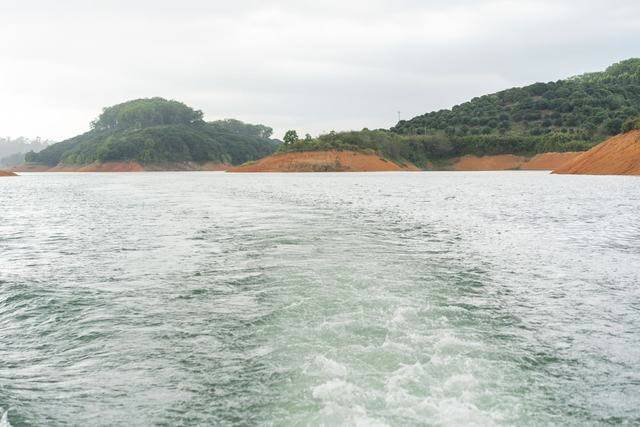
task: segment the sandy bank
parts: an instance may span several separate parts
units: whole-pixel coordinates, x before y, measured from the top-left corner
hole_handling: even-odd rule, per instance
[[[229,169],[228,172],[363,172],[386,171],[415,171],[420,169],[411,164],[401,165],[382,158],[374,154],[368,154],[351,151],[312,151],[308,152],[296,152],[276,154],[251,163]]]
[[[14,176],[18,176],[13,172],[9,171],[0,170],[0,177]]]
[[[640,175],[640,130],[636,130],[613,137],[577,157],[571,161],[553,171],[553,173],[560,174],[616,175]]]
[[[12,169],[15,171],[28,172],[133,172],[156,171],[223,171],[228,169],[232,165],[210,162],[203,163],[187,162],[181,162],[161,164],[143,164],[136,162],[108,162],[106,163],[94,163],[87,165],[58,165],[54,167],[50,167],[41,165],[25,164]]]
[[[536,155],[532,157],[517,156],[511,154],[477,157],[479,156],[468,155],[457,158],[453,160],[450,170],[459,171],[487,171],[510,170],[552,170],[561,166],[575,158],[581,154],[580,152],[568,152],[562,153],[551,152]]]

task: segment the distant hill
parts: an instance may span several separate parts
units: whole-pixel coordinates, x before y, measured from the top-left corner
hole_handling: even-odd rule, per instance
[[[106,108],[98,118],[91,123],[91,131],[50,146],[38,153],[32,152],[26,155],[26,162],[48,166],[65,165],[85,165],[93,163],[122,162],[134,162],[142,164],[162,164],[186,162],[203,163],[207,162],[239,164],[266,156],[274,152],[279,142],[271,139],[272,129],[263,125],[246,124],[236,120],[205,122],[201,111],[193,109],[180,102],[158,98],[133,100]]]
[[[39,138],[31,139],[20,137],[15,139],[9,138],[0,138],[0,167],[10,167],[18,165],[24,162],[24,158],[25,154],[31,151],[38,152],[48,147],[52,143],[49,141],[44,141]]]
[[[575,142],[573,149],[580,144],[593,145],[609,136],[621,133],[623,122],[640,113],[640,59],[634,58],[613,65],[602,72],[590,73],[554,82],[533,84],[522,88],[514,88],[476,98],[447,110],[434,111],[397,124],[391,131],[404,135],[438,135],[459,138],[467,138],[467,144],[471,146],[475,140],[481,146],[489,136],[497,140],[519,138],[518,145],[511,148],[515,150],[527,150],[530,146],[530,137],[540,137],[551,140],[558,134]],[[545,147],[536,147],[537,152]]]

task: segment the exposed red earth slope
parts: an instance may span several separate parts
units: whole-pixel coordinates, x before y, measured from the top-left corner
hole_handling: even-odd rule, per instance
[[[634,130],[623,134],[615,136],[600,144],[553,171],[553,173],[560,174],[616,175],[640,175],[640,130]]]
[[[459,171],[487,171],[510,170],[552,170],[557,168],[581,154],[581,152],[569,152],[561,153],[552,152],[535,155],[531,158],[509,154],[502,155],[484,156],[480,157],[471,155],[464,156],[454,159],[450,170]]]
[[[420,170],[412,164],[401,165],[391,161],[384,159],[377,155],[351,151],[310,151],[306,152],[292,152],[276,154],[245,165],[230,168],[228,172],[365,172],[388,171],[415,171]]]

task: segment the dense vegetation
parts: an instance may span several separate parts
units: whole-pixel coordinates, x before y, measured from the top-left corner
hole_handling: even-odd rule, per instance
[[[140,99],[129,101],[109,107],[103,109],[102,114],[94,121],[91,124],[91,128],[99,131],[112,130],[121,130],[140,129],[153,126],[179,124],[190,124],[202,121],[203,115],[201,111],[193,109],[180,102],[156,97],[148,99]]]
[[[227,120],[208,122],[202,121],[202,113],[176,101],[168,101],[160,98],[134,100],[106,108],[100,116],[92,123],[92,129],[88,132],[51,146],[39,153],[30,153],[25,157],[28,162],[54,166],[60,163],[67,164],[86,164],[94,162],[135,161],[142,163],[201,162],[209,161],[235,164],[239,164],[271,154],[277,147],[277,142],[270,139],[272,129],[262,125],[245,124],[237,120]]]
[[[410,162],[420,167],[424,167],[428,161],[436,161],[466,154],[485,155],[491,155],[507,153],[516,153],[529,154],[556,151],[583,151],[591,147],[592,143],[572,139],[572,135],[558,133],[542,136],[530,136],[523,138],[511,135],[452,136],[434,135],[404,135],[385,130],[371,130],[365,129],[361,131],[343,132],[332,132],[314,139],[309,138],[281,145],[279,151],[303,151],[348,150],[374,152],[388,159],[402,163]]]
[[[519,142],[516,151],[527,151],[531,145],[531,137],[538,137],[542,140],[557,140],[559,135],[569,135],[568,140],[592,145],[610,136],[621,132],[625,121],[640,114],[640,59],[630,59],[610,66],[605,72],[591,73],[555,82],[537,83],[521,88],[515,88],[477,98],[447,110],[436,111],[419,116],[407,121],[401,121],[391,130],[404,135],[442,135],[453,138],[464,138],[481,141],[488,135],[500,142],[504,138],[516,138]]]
[[[289,139],[280,147],[280,151],[349,150],[374,151],[387,158],[401,162],[409,161],[423,167],[426,162],[468,154],[480,155],[513,154],[529,155],[546,152],[585,151],[610,135],[639,126],[638,121],[629,119],[640,114],[640,59],[631,59],[614,65],[603,72],[593,73],[551,83],[538,83],[522,88],[515,88],[477,98],[448,110],[443,110],[416,117],[408,121],[401,121],[389,131],[384,130],[331,133],[314,139],[310,137],[300,141],[293,132],[294,140]]]

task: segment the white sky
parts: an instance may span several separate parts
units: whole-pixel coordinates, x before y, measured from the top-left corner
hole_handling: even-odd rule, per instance
[[[619,60],[640,56],[640,0],[527,1],[436,0],[278,0],[274,1],[226,0],[0,0],[0,135],[63,139],[85,131],[103,107],[135,98],[157,96],[179,100],[205,113],[205,119],[233,118],[272,126],[279,138],[289,128],[297,129],[299,134],[338,130],[389,127],[396,123],[398,109],[404,119],[436,109],[447,108],[478,95],[538,81],[550,81],[589,71],[598,71]]]

